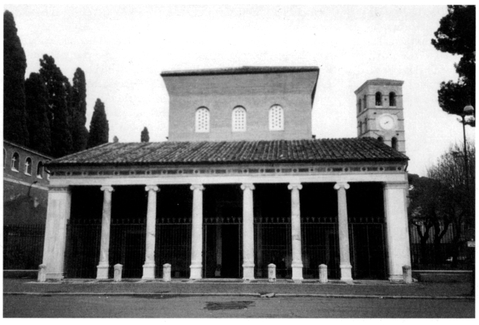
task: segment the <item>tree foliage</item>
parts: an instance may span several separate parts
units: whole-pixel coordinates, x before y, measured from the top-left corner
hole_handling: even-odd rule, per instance
[[[104,103],[98,98],[95,104],[93,115],[90,126],[90,131],[88,141],[87,148],[91,148],[108,142],[109,126],[105,110]]]
[[[47,113],[48,113],[48,94],[43,79],[39,73],[31,73],[29,78],[25,82],[26,101],[27,123],[30,136],[29,145],[30,148],[42,153],[49,155],[51,151],[51,131]]]
[[[51,128],[52,147],[51,154],[54,157],[60,157],[72,153],[71,118],[69,91],[71,87],[67,78],[62,73],[60,69],[55,63],[54,58],[45,54],[40,61],[41,68],[40,73],[46,85],[48,95],[48,102],[49,110],[48,114]]]
[[[85,75],[82,69],[77,68],[73,78],[73,85],[71,91],[72,122],[72,126],[71,133],[72,131],[73,152],[77,152],[86,149],[88,138],[88,131],[86,127],[86,82]]]
[[[149,132],[147,128],[145,126],[141,133],[141,142],[149,142],[150,138],[149,136]]]
[[[475,106],[475,6],[448,5],[448,14],[440,20],[440,26],[434,34],[436,39],[432,39],[432,44],[437,50],[455,55],[461,55],[459,62],[455,65],[456,71],[459,75],[458,82],[449,81],[441,83],[438,93],[438,99],[440,107],[447,113],[452,114],[461,115],[465,106],[469,104]]]
[[[462,146],[454,145],[443,155],[439,159],[437,163],[428,169],[426,178],[415,175],[409,175],[409,181],[412,187],[409,193],[410,203],[408,209],[410,222],[416,229],[421,241],[422,255],[422,263],[435,262],[442,262],[435,259],[438,259],[441,242],[447,231],[451,228],[454,235],[453,244],[455,248],[453,256],[453,263],[456,263],[460,245],[460,240],[465,238],[462,230],[472,226],[467,222],[473,220],[475,191],[474,187],[475,173],[475,149],[473,145],[468,145],[467,149],[468,155],[468,165],[466,169]],[[435,250],[435,256],[430,256],[426,254],[425,246],[432,232]],[[430,232],[431,228],[435,231]]]
[[[25,53],[20,40],[17,34],[17,29],[12,12],[6,11],[4,13],[4,106],[4,138],[20,145],[29,146],[29,136],[27,127],[25,89],[25,73],[27,65]]]

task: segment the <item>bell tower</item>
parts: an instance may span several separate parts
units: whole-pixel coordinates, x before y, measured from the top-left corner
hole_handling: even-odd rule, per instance
[[[403,81],[377,78],[367,81],[355,91],[357,105],[358,137],[372,137],[381,141],[402,153],[405,154],[405,141],[402,90]]]

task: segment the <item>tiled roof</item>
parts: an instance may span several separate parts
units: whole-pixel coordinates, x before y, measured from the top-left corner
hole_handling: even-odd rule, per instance
[[[242,74],[265,73],[277,73],[296,72],[300,72],[319,71],[319,68],[315,66],[241,66],[243,67],[229,68],[206,69],[192,70],[188,70],[166,71],[162,72],[161,76],[180,76],[203,75],[208,75],[231,74]]]
[[[254,163],[308,163],[331,162],[358,162],[387,161],[405,162],[408,158],[404,155],[373,138],[348,138],[346,139],[293,140],[253,141],[192,142],[120,143],[108,143],[94,148],[57,159],[50,163],[49,167],[75,165],[142,165],[203,164],[231,164]]]

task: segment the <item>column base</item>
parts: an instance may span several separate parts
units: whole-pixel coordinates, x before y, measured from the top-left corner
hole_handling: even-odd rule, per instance
[[[400,275],[389,275],[389,278],[388,278],[390,282],[395,283],[404,282],[404,278],[402,274]]]
[[[46,280],[60,281],[64,279],[64,273],[46,273],[45,281]]]
[[[98,265],[97,268],[97,275],[96,279],[99,280],[109,279],[108,278],[109,265]]]
[[[143,271],[142,280],[154,280],[155,278],[155,264],[144,264],[143,267]]]
[[[202,265],[191,265],[190,268],[190,280],[195,280],[202,279]]]
[[[341,275],[341,281],[351,283],[353,282],[351,268],[352,270],[352,266],[350,265],[340,265]]]
[[[255,279],[254,272],[254,264],[244,264],[242,265],[243,269],[243,280],[253,280]]]
[[[299,280],[303,280],[303,274],[302,272],[303,268],[303,264],[294,264],[293,262],[292,267],[292,280],[296,281]]]

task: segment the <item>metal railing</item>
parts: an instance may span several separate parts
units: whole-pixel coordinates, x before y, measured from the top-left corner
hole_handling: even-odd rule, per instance
[[[5,270],[36,270],[42,262],[43,248],[44,244],[45,226],[44,224],[37,224],[35,225],[4,225],[4,243],[3,253],[4,263],[3,265]]]

